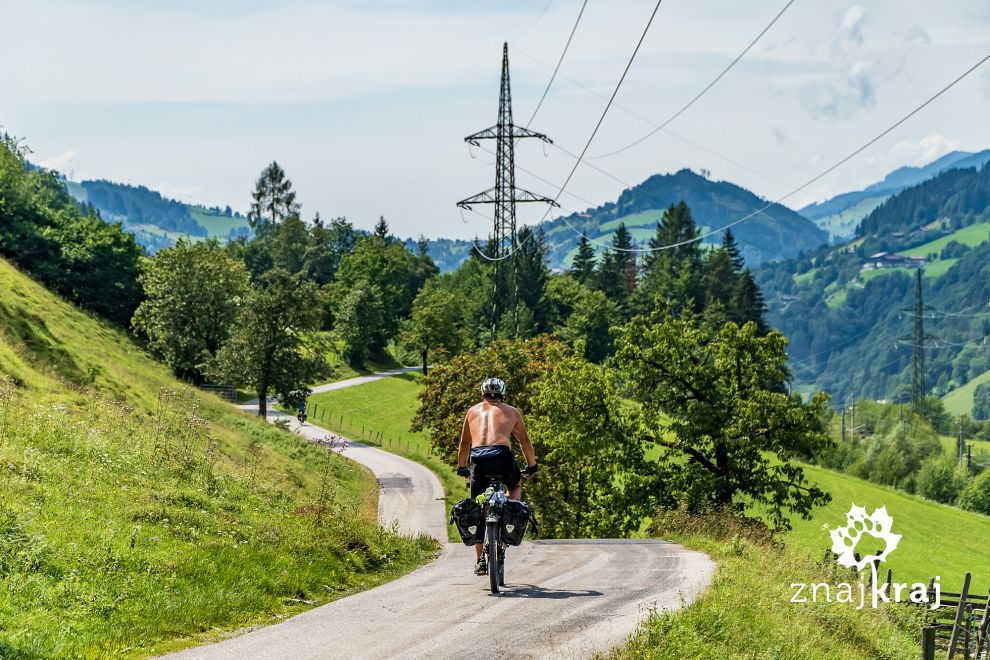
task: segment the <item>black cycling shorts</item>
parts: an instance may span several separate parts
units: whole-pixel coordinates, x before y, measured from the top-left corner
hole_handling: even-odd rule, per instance
[[[510,448],[504,445],[491,445],[472,448],[470,454],[471,484],[471,497],[474,498],[485,491],[489,484],[490,477],[495,477],[509,489],[516,487],[521,481],[522,475]]]

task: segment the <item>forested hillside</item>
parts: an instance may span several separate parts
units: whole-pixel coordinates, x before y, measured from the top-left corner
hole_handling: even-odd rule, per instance
[[[924,258],[922,284],[926,338],[923,345],[927,356],[926,383],[930,394],[941,395],[990,368],[990,354],[982,341],[990,329],[990,242],[990,169],[953,169],[889,198],[863,220],[856,240],[842,246],[822,248],[807,258],[765,265],[755,274],[766,295],[770,322],[790,338],[791,367],[797,384],[827,389],[841,399],[855,394],[877,398],[902,398],[910,385],[915,273],[910,257]]]
[[[690,207],[695,221],[704,232],[716,232],[704,242],[711,244],[721,242],[721,228],[766,206],[769,202],[728,181],[713,181],[686,169],[670,175],[654,175],[641,184],[622,192],[617,201],[546,223],[543,228],[546,233],[551,267],[566,267],[576,252],[578,236],[567,224],[594,241],[606,242],[620,223],[624,223],[637,243],[644,244],[650,238],[665,209],[682,201]],[[776,205],[733,228],[745,261],[753,265],[796,256],[801,252],[815,249],[827,240],[827,234],[793,211],[781,205]]]
[[[990,149],[976,153],[953,151],[924,166],[916,167],[901,167],[888,174],[884,179],[861,190],[843,193],[825,201],[800,208],[799,213],[827,232],[835,239],[847,239],[853,236],[861,220],[889,197],[909,187],[916,185],[949,169],[979,168],[990,159]]]

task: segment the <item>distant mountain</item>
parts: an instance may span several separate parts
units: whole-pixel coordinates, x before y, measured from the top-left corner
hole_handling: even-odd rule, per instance
[[[984,341],[990,331],[990,164],[980,168],[949,168],[893,195],[861,221],[856,239],[837,246],[827,246],[797,259],[765,264],[754,273],[768,305],[768,321],[787,335],[795,389],[826,389],[842,402],[852,395],[890,399],[904,397],[911,387],[911,343],[916,267],[921,266],[925,311],[926,390],[939,397],[990,370],[990,351]]]
[[[158,192],[145,187],[118,183],[105,180],[87,180],[80,182],[65,180],[66,190],[79,202],[93,206],[104,220],[122,223],[125,230],[133,234],[139,243],[151,253],[173,245],[180,237],[199,238],[214,237],[224,239],[229,239],[239,235],[249,235],[250,231],[246,217],[232,211],[229,206],[224,209],[188,204],[165,197]]]
[[[918,167],[901,167],[888,174],[884,179],[861,190],[843,193],[823,202],[812,204],[800,209],[798,212],[837,239],[845,239],[853,236],[860,221],[893,194],[925,181],[949,169],[980,167],[990,160],[990,149],[975,153],[962,151],[954,151],[926,165]]]
[[[642,183],[622,192],[616,202],[554,220],[544,225],[548,243],[551,267],[568,268],[579,238],[575,230],[582,232],[591,240],[608,244],[618,225],[624,221],[636,243],[644,246],[655,233],[656,225],[666,208],[683,200],[691,209],[694,220],[705,232],[716,232],[704,242],[721,243],[721,228],[765,207],[770,202],[728,181],[713,181],[684,168],[674,174],[652,176]],[[814,249],[826,242],[827,234],[801,215],[781,205],[774,205],[765,211],[732,227],[748,265],[754,266],[764,262],[798,256],[800,252]]]

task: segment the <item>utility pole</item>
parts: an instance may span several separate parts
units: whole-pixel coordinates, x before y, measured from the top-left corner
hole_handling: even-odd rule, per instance
[[[523,138],[535,138],[552,144],[552,140],[545,135],[513,124],[507,42],[504,42],[498,117],[497,125],[465,137],[465,141],[474,146],[480,146],[480,140],[496,140],[495,187],[458,202],[457,206],[470,210],[473,204],[494,204],[494,226],[488,249],[489,254],[480,253],[482,257],[493,263],[493,298],[491,323],[493,340],[501,317],[510,308],[515,315],[517,282],[515,267],[510,259],[518,247],[516,239],[516,216],[515,203],[520,202],[539,202],[557,206],[554,200],[517,188],[514,179],[514,145],[516,140]],[[514,333],[518,330],[516,318]]]
[[[922,271],[920,267],[916,271],[915,304],[913,308],[902,310],[914,317],[913,336],[902,337],[900,341],[910,341],[912,348],[912,406],[916,408],[926,394],[924,378],[925,366],[924,344],[925,340],[937,340],[935,336],[925,335],[923,317],[926,309],[932,309],[923,305],[922,294]]]
[[[846,439],[846,406],[844,405],[842,406],[841,425],[841,441],[844,443]]]

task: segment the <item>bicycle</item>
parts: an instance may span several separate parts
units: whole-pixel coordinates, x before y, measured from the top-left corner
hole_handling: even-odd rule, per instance
[[[495,594],[499,594],[499,587],[505,585],[504,574],[504,562],[506,546],[501,539],[501,529],[502,525],[501,516],[502,510],[508,499],[504,485],[498,476],[488,476],[489,484],[483,494],[482,515],[485,521],[485,532],[483,548],[483,555],[486,559],[491,592]]]

